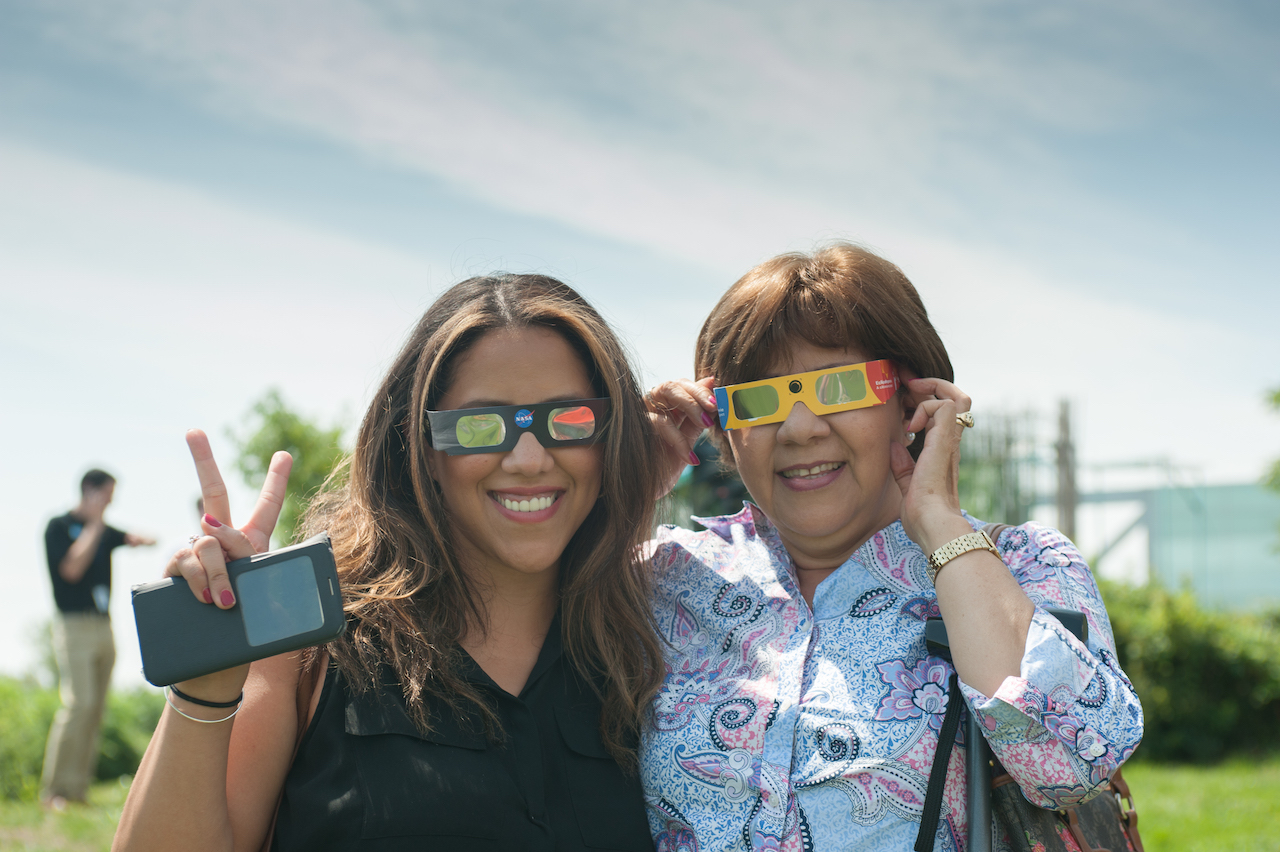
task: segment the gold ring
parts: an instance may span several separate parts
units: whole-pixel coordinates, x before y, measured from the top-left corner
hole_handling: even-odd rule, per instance
[[[958,424],[966,428],[972,428],[974,425],[974,418],[971,412],[966,411],[958,414],[957,413],[956,420]]]

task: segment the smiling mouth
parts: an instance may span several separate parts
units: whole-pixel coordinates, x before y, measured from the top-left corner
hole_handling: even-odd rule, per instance
[[[782,471],[781,474],[784,478],[792,479],[817,476],[843,467],[843,463],[830,462],[817,465],[811,468],[799,468]]]
[[[552,494],[533,497],[523,497],[516,499],[498,494],[493,495],[494,499],[509,511],[521,513],[530,513],[544,510],[552,506],[559,497],[559,491]]]

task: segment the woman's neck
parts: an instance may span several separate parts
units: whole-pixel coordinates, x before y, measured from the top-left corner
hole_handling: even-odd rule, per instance
[[[483,670],[503,689],[514,696],[521,692],[536,662],[559,604],[558,585],[558,570],[551,569],[531,575],[526,574],[498,577],[486,576],[480,591],[486,624],[473,626],[459,643]]]
[[[898,519],[898,511],[886,511],[855,531],[843,530],[836,534],[822,538],[798,535],[774,522],[779,537],[790,558],[794,575],[802,595],[811,608],[818,585],[840,567],[875,534]]]

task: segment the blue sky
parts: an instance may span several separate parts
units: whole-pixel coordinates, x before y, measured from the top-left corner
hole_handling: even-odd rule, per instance
[[[1162,457],[1209,481],[1251,481],[1280,449],[1280,417],[1263,409],[1263,391],[1280,383],[1276,257],[1280,91],[1280,12],[1266,3],[792,3],[604,3],[214,2],[0,2],[0,388],[9,404],[0,435],[15,452],[4,463],[3,527],[15,545],[2,570],[6,583],[32,607],[4,636],[18,636],[49,613],[39,538],[44,518],[72,503],[79,472],[100,463],[122,477],[112,518],[177,546],[192,529],[194,487],[180,435],[199,424],[226,455],[225,432],[270,385],[313,416],[353,424],[408,326],[441,289],[468,275],[498,269],[543,270],[572,282],[617,324],[648,381],[687,371],[694,334],[719,293],[755,262],[832,237],[862,241],[901,265],[922,292],[976,409],[1052,411],[1061,397],[1073,400],[1081,457],[1088,463]],[[156,576],[161,553],[123,554],[115,601],[127,626],[127,585]]]

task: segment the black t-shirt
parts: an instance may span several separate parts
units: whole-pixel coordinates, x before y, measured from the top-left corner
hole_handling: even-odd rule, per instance
[[[106,525],[89,567],[78,582],[69,582],[62,577],[58,568],[73,543],[82,532],[84,522],[71,512],[50,520],[45,532],[46,551],[56,606],[60,611],[70,613],[107,613],[112,576],[111,551],[125,543],[125,532]]]
[[[377,692],[353,695],[333,668],[327,674],[316,712],[287,777],[274,839],[274,850],[352,850],[390,852],[425,849],[470,850],[653,850],[638,774],[624,772],[605,750],[599,734],[600,702],[563,653],[556,620],[528,682],[518,697],[504,692],[472,661],[465,676],[493,701],[505,733],[505,744],[488,743],[484,733],[454,718],[435,718],[432,732],[424,737],[410,720],[399,685],[392,683]]]

